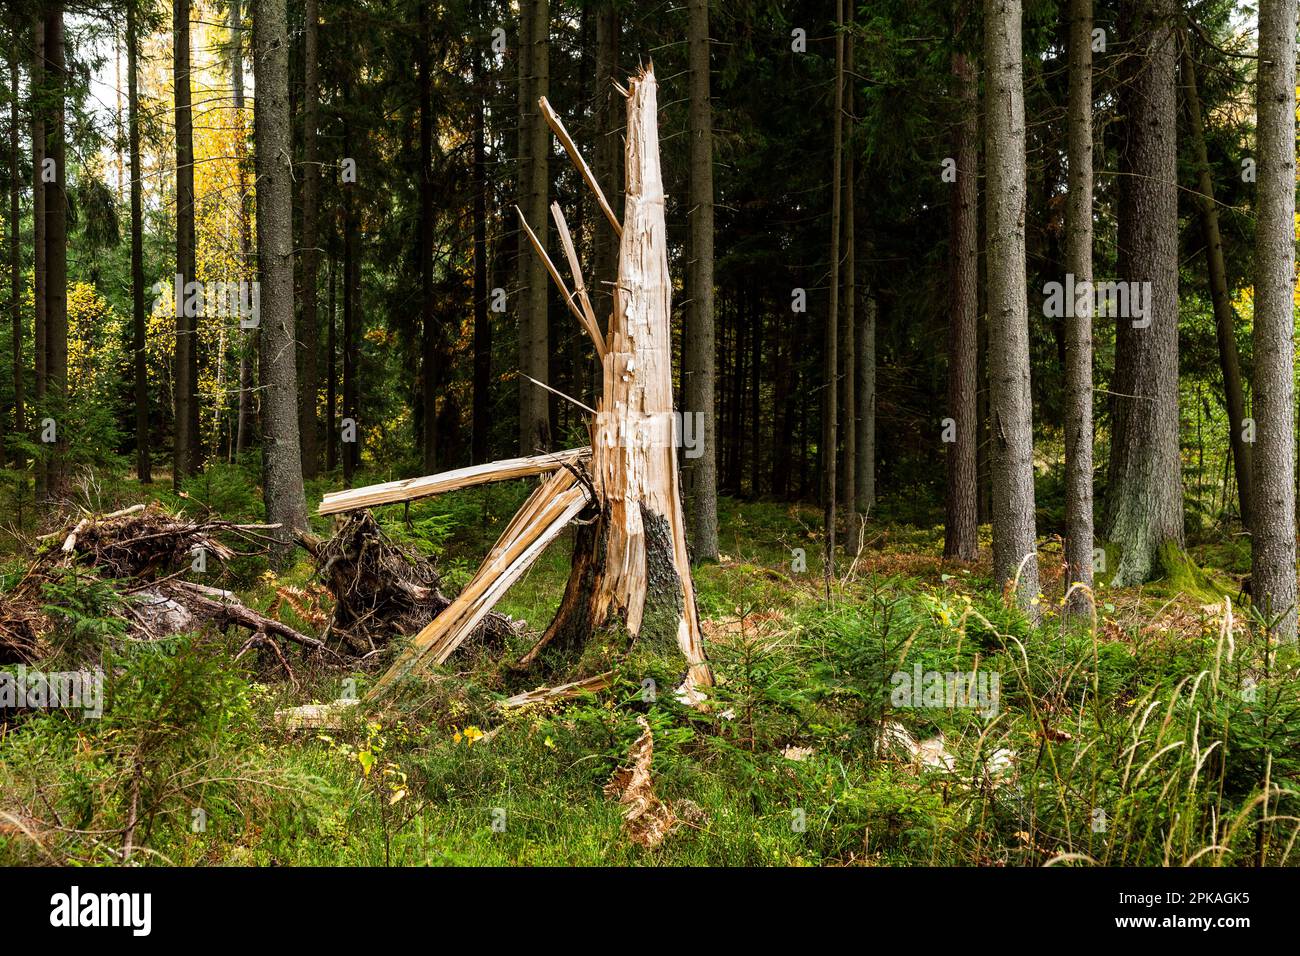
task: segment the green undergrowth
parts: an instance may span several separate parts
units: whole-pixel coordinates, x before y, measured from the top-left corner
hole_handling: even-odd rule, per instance
[[[246,634],[210,632],[144,643],[123,640],[108,611],[120,586],[54,583],[56,665],[98,666],[105,674],[102,717],[59,709],[9,711],[0,741],[0,863],[118,864],[130,831],[133,864],[318,865],[1168,865],[1293,865],[1300,750],[1300,699],[1294,648],[1270,647],[1238,609],[1233,630],[1201,605],[1221,600],[1229,580],[1170,555],[1162,583],[1102,592],[1097,623],[1061,618],[1048,594],[1040,627],[1003,606],[984,565],[944,566],[935,528],[872,524],[862,555],[841,555],[827,603],[817,513],[813,508],[723,500],[718,561],[697,564],[694,575],[716,684],[700,709],[678,699],[685,666],[675,651],[600,633],[566,677],[614,669],[609,689],[563,704],[503,712],[503,697],[539,681],[507,666],[531,641],[528,633],[500,657],[463,651],[426,675],[401,682],[378,706],[354,710],[334,729],[290,731],[275,719],[277,709],[364,692],[378,671],[344,673],[292,657],[294,681],[257,649],[240,654]],[[378,514],[384,531],[406,547],[436,556],[448,593],[462,586],[529,488],[521,481],[386,509]],[[681,821],[659,846],[640,846],[626,834],[619,806],[603,790],[641,732],[640,717],[652,730],[654,795]],[[313,606],[277,600],[287,588],[309,593],[314,571],[305,557],[273,573],[250,557],[219,578],[252,605],[312,631]],[[539,631],[555,610],[567,579],[570,543],[561,539],[513,588],[498,608]],[[971,675],[998,692],[974,702],[902,693],[900,676]],[[255,509],[217,478],[168,505]],[[130,503],[125,487],[101,489],[104,507]],[[11,559],[3,584],[10,589],[23,565]]]

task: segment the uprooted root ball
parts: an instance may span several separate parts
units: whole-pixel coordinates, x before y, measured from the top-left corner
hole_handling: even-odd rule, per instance
[[[323,542],[303,541],[316,559],[322,581],[336,600],[330,631],[331,643],[359,658],[387,646],[393,638],[414,636],[452,601],[439,590],[440,580],[434,560],[401,547],[384,534],[368,510],[348,515],[332,538]],[[518,625],[509,618],[495,613],[487,615],[475,631],[476,642],[489,649],[500,649]]]

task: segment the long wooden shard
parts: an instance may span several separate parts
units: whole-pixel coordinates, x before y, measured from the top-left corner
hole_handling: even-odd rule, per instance
[[[588,185],[592,190],[598,203],[617,235],[622,236],[623,229],[589,167],[581,155],[559,116],[551,106],[546,97],[540,97],[539,106],[544,117]]]
[[[602,359],[607,348],[592,315],[591,320],[575,305],[575,294],[570,292],[558,270],[524,217],[522,211],[516,207],[520,223],[528,237],[536,253],[543,263],[570,310],[591,337]],[[580,272],[577,278],[581,281]]]
[[[335,514],[388,504],[410,501],[472,486],[548,473],[584,461],[590,457],[591,449],[586,447],[545,454],[509,459],[462,468],[430,476],[389,482],[327,494],[318,509],[320,515]]]
[[[512,585],[531,565],[544,550],[589,503],[589,494],[573,472],[565,469],[556,472],[538,487],[511,521],[470,581],[451,604],[415,636],[399,658],[368,692],[365,699],[373,700],[393,681],[421,667],[443,663]]]
[[[574,293],[586,318],[586,323],[596,345],[598,356],[603,359],[606,350],[606,344],[588,294],[574,243],[565,218],[558,202],[552,202],[551,211],[561,243],[569,263],[575,286]]]
[[[498,708],[508,710],[535,704],[569,699],[595,693],[610,686],[613,681],[613,672],[605,672],[592,677],[552,687],[540,687],[533,690],[517,694],[500,703]]]

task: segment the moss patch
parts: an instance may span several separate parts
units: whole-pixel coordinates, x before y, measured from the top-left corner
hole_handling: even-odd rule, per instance
[[[1207,603],[1221,601],[1225,593],[1231,594],[1235,588],[1233,584],[1216,578],[1196,564],[1194,560],[1173,541],[1163,543],[1158,551],[1154,563],[1155,569],[1162,575],[1159,581],[1160,588],[1171,596],[1179,592]]]

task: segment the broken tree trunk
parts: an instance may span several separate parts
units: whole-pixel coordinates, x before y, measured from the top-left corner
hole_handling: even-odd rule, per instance
[[[576,536],[572,572],[556,618],[521,663],[531,664],[547,646],[568,651],[580,649],[595,630],[621,624],[631,637],[676,644],[688,664],[684,690],[689,700],[700,700],[697,688],[713,684],[705,656],[688,558],[677,469],[671,359],[671,292],[657,126],[657,86],[651,66],[628,83],[625,210],[621,226],[606,203],[601,205],[621,240],[613,315],[603,336],[593,318],[562,215],[555,215],[577,291],[571,295],[548,258],[547,269],[594,342],[603,364],[603,388],[591,426],[590,473],[582,469],[587,449],[501,462],[442,475],[329,496],[319,511],[329,513],[394,502],[501,479],[552,472],[521,508],[461,594],[419,634],[366,696],[372,701],[397,679],[428,664],[442,664],[511,585],[576,516],[588,515]],[[543,98],[541,110],[600,199],[600,192],[559,119]]]
[[[687,688],[713,683],[704,653],[687,552],[677,466],[672,390],[671,292],[657,126],[657,86],[651,66],[629,83],[625,166],[627,181],[614,306],[603,363],[603,390],[597,406],[592,455],[593,484],[599,500],[599,515],[594,525],[582,529],[577,538],[572,572],[559,612],[541,641],[524,659],[529,663],[551,642],[580,645],[592,631],[618,618],[632,636],[674,641],[689,664]]]

